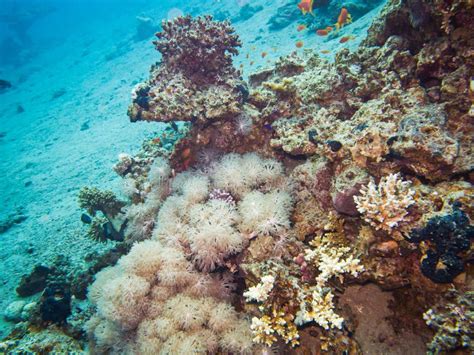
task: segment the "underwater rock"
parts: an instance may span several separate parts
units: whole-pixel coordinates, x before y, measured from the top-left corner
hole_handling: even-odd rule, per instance
[[[333,201],[334,208],[340,213],[351,216],[357,216],[360,214],[357,208],[356,204],[354,200],[354,196],[360,195],[360,190],[362,186],[361,184],[356,184],[356,185],[338,193],[334,196]]]
[[[1,93],[12,87],[12,85],[9,81],[1,79],[0,80],[0,93]]]
[[[390,292],[385,292],[371,282],[362,286],[358,285],[352,285],[347,288],[341,297],[340,306],[347,311],[350,310],[350,326],[354,326],[354,337],[360,345],[362,354],[423,354],[425,350],[423,338],[419,335],[413,332],[411,328],[402,326],[394,326],[392,319],[396,318],[390,305],[394,302],[394,294]]]
[[[446,117],[440,108],[433,105],[428,105],[419,109],[415,112],[406,115],[400,120],[398,130],[396,133],[396,139],[391,146],[391,154],[395,154],[404,166],[412,170],[417,174],[432,180],[440,179],[444,177],[446,173],[453,169],[453,165],[459,154],[459,143],[446,129]]]
[[[43,293],[40,300],[40,317],[43,322],[50,322],[58,324],[64,323],[69,315],[71,314],[71,296],[68,285],[56,283],[47,286]]]
[[[17,294],[21,297],[27,297],[35,294],[41,291],[45,288],[47,283],[47,279],[51,272],[51,269],[45,266],[40,265],[36,265],[29,275],[23,275],[17,288],[16,289]]]
[[[4,220],[0,221],[0,234],[7,232],[12,227],[21,223],[27,219],[27,216],[23,213],[21,209],[7,216]]]
[[[286,27],[295,21],[301,16],[301,12],[295,4],[294,2],[289,2],[285,4],[278,8],[276,14],[272,15],[267,24],[271,31],[277,31],[282,29]]]
[[[25,320],[24,318],[23,320],[22,313],[24,308],[27,303],[26,301],[14,301],[8,305],[3,314],[5,320],[12,322],[19,322]]]

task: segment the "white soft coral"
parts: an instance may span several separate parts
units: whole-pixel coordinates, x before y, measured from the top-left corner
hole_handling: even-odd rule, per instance
[[[276,235],[280,234],[290,227],[290,217],[292,206],[292,201],[291,197],[287,192],[281,191],[273,191],[265,194],[258,191],[254,191],[245,195],[243,199],[239,204],[239,212],[243,218],[240,227],[241,231],[248,234],[263,235]]]

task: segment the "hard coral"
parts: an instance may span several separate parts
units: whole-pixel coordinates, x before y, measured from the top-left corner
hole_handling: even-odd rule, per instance
[[[97,211],[101,211],[105,215],[110,217],[114,217],[120,212],[122,208],[125,204],[117,199],[116,195],[111,191],[102,191],[94,187],[83,187],[80,191],[78,196],[79,202],[80,207],[86,209],[92,216],[96,215]]]
[[[434,329],[436,333],[432,340],[428,345],[429,354],[438,354],[457,349],[465,349],[472,353],[474,349],[474,292],[469,291],[463,294],[456,292],[448,296],[452,299],[444,304],[439,304],[425,312],[423,317],[427,325]]]
[[[184,17],[179,17],[172,21],[165,21],[162,25],[162,31],[156,34],[158,39],[154,43],[157,49],[162,55],[162,65],[167,66],[171,70],[184,73],[189,77],[197,77],[201,76],[215,79],[221,73],[226,70],[232,70],[232,55],[238,55],[237,47],[241,47],[241,42],[228,21],[222,22],[213,21],[212,16],[206,16],[198,17],[194,19],[190,16]]]
[[[128,115],[132,121],[144,120],[151,121],[197,121],[202,124],[209,120],[216,120],[229,117],[234,117],[241,113],[241,107],[244,93],[243,89],[244,85],[240,79],[237,71],[233,68],[231,56],[238,54],[237,48],[241,45],[237,36],[228,22],[218,22],[213,20],[211,16],[193,18],[187,16],[163,23],[163,31],[157,34],[158,40],[154,42],[157,50],[162,53],[162,62],[158,65],[152,67],[150,78],[147,82],[138,84],[132,92],[132,103],[129,108]]]
[[[374,227],[389,232],[401,225],[408,214],[407,208],[414,204],[413,196],[415,191],[409,188],[411,182],[402,180],[398,174],[390,174],[380,180],[378,186],[372,181],[361,189],[361,196],[354,196],[358,211],[364,215],[364,219]]]

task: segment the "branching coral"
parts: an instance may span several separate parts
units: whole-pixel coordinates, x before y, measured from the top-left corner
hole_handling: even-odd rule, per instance
[[[264,314],[260,317],[254,317],[252,321],[252,329],[255,342],[270,346],[277,341],[277,335],[293,346],[298,344],[299,335],[297,327],[307,323],[314,322],[326,330],[342,328],[343,318],[335,313],[334,296],[333,292],[329,285],[329,280],[336,278],[342,283],[344,274],[350,274],[356,278],[364,269],[359,259],[355,258],[350,248],[344,244],[344,235],[343,222],[331,213],[322,234],[315,238],[310,244],[313,248],[305,250],[305,255],[301,254],[296,257],[293,264],[289,266],[285,265],[280,262],[269,261],[261,266],[268,273],[261,277],[261,281],[244,293],[248,302],[255,301],[259,303],[258,309]],[[301,278],[297,278],[292,267],[300,267]]]
[[[115,217],[121,210],[125,204],[121,200],[120,202],[112,191],[102,191],[97,188],[93,187],[83,187],[80,191],[78,197],[80,207],[87,210],[87,212],[93,216],[99,211],[106,215],[110,217]]]
[[[85,224],[90,224],[88,235],[96,241],[103,242],[110,240],[122,241],[124,237],[123,233],[127,223],[126,219],[116,217],[121,213],[125,203],[119,200],[112,191],[102,191],[94,187],[83,187],[80,191],[78,197],[80,207],[86,209],[88,213],[92,215],[92,220],[88,215],[83,215],[82,220]],[[100,215],[96,214],[100,211]]]
[[[342,282],[344,274],[350,274],[356,278],[363,269],[359,259],[350,254],[351,248],[343,246],[337,246],[333,243],[329,242],[324,237],[312,239],[314,240],[309,243],[314,248],[305,250],[305,260],[317,267],[319,273],[316,279],[318,287],[323,287],[331,278],[336,277]]]
[[[407,209],[415,203],[414,198],[415,191],[410,188],[411,182],[402,180],[399,174],[390,174],[380,180],[378,186],[372,181],[361,189],[361,196],[354,196],[357,208],[360,213],[364,215],[364,220],[377,229],[381,229],[390,232],[400,226],[404,222],[405,218],[409,213]]]
[[[247,301],[255,301],[260,302],[265,301],[268,297],[270,292],[273,288],[274,283],[276,279],[271,275],[267,275],[261,278],[261,282],[255,286],[251,287],[243,294]]]
[[[283,312],[278,312],[274,311],[272,316],[265,315],[261,318],[255,317],[252,318],[251,330],[254,335],[253,342],[260,344],[265,344],[266,346],[270,346],[277,341],[276,335],[278,335],[288,344],[295,346],[299,344],[299,335],[296,327],[292,321],[292,316],[288,315]]]
[[[311,293],[300,293],[300,309],[296,315],[295,324],[302,325],[313,321],[325,329],[336,328],[341,329],[344,319],[336,314],[334,311],[333,295],[330,289],[322,289],[318,287],[313,288]]]
[[[341,328],[343,319],[334,313],[333,295],[330,288],[328,288],[328,281],[333,278],[337,278],[342,283],[344,279],[344,274],[349,274],[356,278],[364,269],[359,259],[355,258],[350,247],[344,245],[341,241],[344,235],[343,222],[337,218],[334,214],[330,214],[329,221],[326,225],[322,234],[313,239],[310,243],[312,249],[306,249],[304,258],[308,264],[314,266],[318,271],[316,278],[317,284],[304,292],[299,292],[300,307],[295,322],[299,325],[314,321],[322,327],[326,329],[334,327]]]

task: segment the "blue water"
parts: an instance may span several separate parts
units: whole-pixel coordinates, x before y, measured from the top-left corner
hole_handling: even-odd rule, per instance
[[[36,1],[30,0],[0,0],[0,79],[9,81],[13,86],[0,91],[0,188],[2,199],[0,207],[0,223],[5,226],[0,235],[0,309],[17,299],[15,291],[19,278],[37,263],[47,264],[59,254],[63,254],[79,266],[86,254],[108,248],[86,239],[77,204],[77,193],[82,186],[90,184],[100,187],[119,190],[119,179],[111,168],[119,153],[136,151],[144,138],[163,127],[159,123],[130,124],[126,113],[132,87],[147,78],[150,65],[160,59],[150,41],[162,20],[181,14],[197,15],[211,13],[222,19],[227,18],[232,21],[243,42],[241,53],[235,60],[235,67],[242,65],[245,77],[252,72],[269,66],[279,57],[296,50],[295,43],[304,40],[304,48],[327,49],[329,59],[342,45],[338,40],[319,37],[313,33],[295,31],[298,24],[310,24],[312,20],[297,11],[287,26],[272,29],[268,22],[282,5],[298,2],[285,0],[271,0],[252,1],[252,5],[261,6],[260,10],[248,18],[240,10],[249,1],[241,0],[192,1],[134,0],[87,0]],[[354,40],[344,46],[354,48],[361,42],[373,16],[380,10],[381,1],[362,2],[369,14],[359,13],[353,25],[343,29],[339,35],[354,34]],[[335,12],[342,4],[337,0],[331,0],[334,10],[316,13],[318,24],[332,24]],[[139,28],[137,16],[150,19],[152,27]],[[5,335],[13,325],[2,321],[0,325],[0,335]],[[261,52],[268,53],[263,59]],[[349,5],[355,2],[342,1]]]

